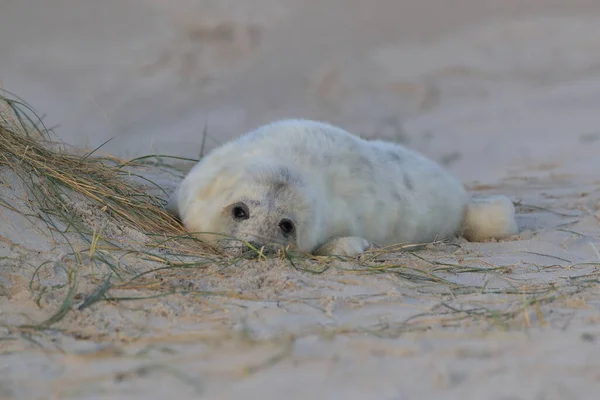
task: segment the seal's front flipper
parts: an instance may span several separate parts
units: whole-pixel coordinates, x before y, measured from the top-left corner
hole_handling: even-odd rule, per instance
[[[512,201],[505,196],[493,196],[488,198],[471,199],[466,209],[462,225],[462,236],[469,241],[483,241],[489,239],[501,239],[518,233],[518,228],[515,219],[515,209]]]
[[[363,252],[371,246],[366,239],[359,237],[338,237],[329,241],[317,249],[313,254],[318,256],[333,255],[353,257]]]

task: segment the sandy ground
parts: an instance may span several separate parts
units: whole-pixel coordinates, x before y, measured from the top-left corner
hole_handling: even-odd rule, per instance
[[[206,398],[317,399],[593,399],[600,390],[600,296],[598,292],[600,242],[600,3],[592,0],[451,1],[259,0],[248,2],[196,0],[106,0],[102,2],[63,0],[3,0],[0,10],[0,75],[2,86],[28,100],[68,144],[92,148],[113,137],[103,150],[124,157],[153,153],[198,157],[202,130],[207,126],[209,148],[264,122],[283,117],[304,117],[328,120],[361,135],[401,141],[446,165],[476,193],[505,193],[517,203],[520,234],[502,242],[436,244],[420,249],[333,263],[321,275],[297,270],[281,259],[147,274],[135,284],[111,287],[108,300],[77,310],[102,284],[107,266],[89,262],[80,271],[71,311],[45,331],[15,329],[16,324],[36,324],[55,314],[69,291],[69,248],[43,225],[0,207],[0,399]],[[0,176],[1,198],[24,212],[30,208],[17,178],[5,169]],[[130,277],[157,267],[153,261],[131,256],[119,259]],[[144,233],[112,227],[104,235],[123,243],[144,243]],[[72,207],[94,227],[102,224],[103,217],[78,198]],[[173,187],[176,177],[159,175],[164,187]],[[73,239],[82,253],[90,244]],[[138,297],[175,292],[141,301]]]

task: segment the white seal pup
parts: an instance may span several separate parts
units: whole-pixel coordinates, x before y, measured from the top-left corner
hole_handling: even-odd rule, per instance
[[[372,245],[384,246],[401,243],[425,243],[462,234],[468,240],[480,240],[505,237],[517,233],[512,201],[502,195],[475,201],[468,195],[461,182],[436,163],[401,145],[377,140],[365,140],[330,124],[307,120],[282,120],[263,126],[213,150],[194,166],[177,188],[168,207],[178,215],[187,231],[210,244],[237,250],[248,244],[258,248],[271,244],[294,245],[298,250],[319,255],[357,255]]]

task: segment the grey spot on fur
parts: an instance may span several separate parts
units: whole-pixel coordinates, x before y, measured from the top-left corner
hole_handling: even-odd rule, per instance
[[[274,183],[270,192],[271,193],[273,193],[273,196],[277,196],[278,194],[282,192],[288,188],[288,184],[286,183],[280,182],[276,182],[278,183]]]
[[[403,160],[402,156],[397,152],[393,150],[377,148],[374,149],[374,150],[376,154],[375,155],[379,162],[388,163],[401,163]]]
[[[303,180],[300,174],[296,171],[288,167],[283,166],[278,169],[277,174],[273,179],[273,183],[278,184],[281,189],[283,185],[284,186],[293,185],[300,186],[304,184]]]
[[[402,195],[398,190],[396,187],[393,191],[393,195],[394,199],[398,202],[402,202],[404,199]]]
[[[281,179],[282,183],[290,183],[296,179],[293,172],[290,168],[286,167],[280,167],[278,171],[279,176]]]
[[[289,197],[289,193],[285,193],[289,191],[289,185],[286,183],[277,182],[279,183],[273,183],[266,194],[267,205],[266,206],[273,211],[276,207],[278,202],[284,199]]]
[[[404,174],[403,179],[404,184],[408,190],[413,190],[414,188],[413,184],[411,180],[408,175]]]
[[[252,172],[251,179],[254,179],[258,182],[271,186],[273,192],[280,192],[289,186],[303,186],[304,182],[301,175],[294,170],[286,166],[281,166],[275,169],[268,169],[265,171],[259,171],[258,173]]]
[[[393,151],[389,151],[388,154],[391,159],[397,162],[400,162],[402,160],[399,154]]]
[[[350,171],[352,175],[372,177],[374,174],[374,166],[370,159],[364,156],[359,156],[358,161],[357,159],[357,164],[352,167]]]

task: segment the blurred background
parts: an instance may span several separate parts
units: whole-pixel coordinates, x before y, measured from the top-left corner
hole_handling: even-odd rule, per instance
[[[591,173],[600,147],[600,0],[169,0],[0,0],[0,85],[31,103],[60,137],[71,145],[93,148],[114,137],[103,149],[124,158],[155,153],[198,158],[203,128],[209,132],[208,149],[271,120],[283,118],[307,118],[325,120],[365,137],[377,137],[402,142],[447,165],[465,181],[495,182],[528,173]]]

